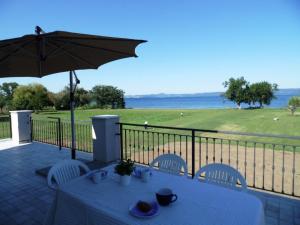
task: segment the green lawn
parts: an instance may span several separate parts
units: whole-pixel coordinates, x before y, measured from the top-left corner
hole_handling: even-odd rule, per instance
[[[10,129],[10,121],[9,123],[10,118],[9,117],[5,115],[5,116],[0,115],[0,139],[9,138],[10,138],[11,134]]]
[[[298,112],[293,116],[285,109],[262,109],[248,110],[226,109],[185,110],[140,109],[107,110],[97,109],[91,110],[75,110],[76,120],[90,120],[91,117],[95,115],[112,114],[120,116],[122,122],[143,124],[147,120],[149,125],[156,125],[180,127],[206,129],[247,132],[264,133],[289,135],[296,136],[300,136],[300,113]],[[33,115],[34,118],[51,116],[56,117],[60,117],[67,120],[70,118],[69,111],[61,111],[57,112],[46,112]],[[276,117],[280,119],[276,121],[273,120]],[[181,116],[181,111],[184,115]]]
[[[112,114],[120,116],[122,122],[143,124],[147,120],[149,125],[155,125],[179,127],[218,130],[230,131],[247,132],[296,136],[300,136],[300,113],[298,112],[293,116],[285,109],[259,109],[249,110],[227,109],[215,109],[193,110],[174,110],[152,109],[133,109],[111,110],[94,109],[92,110],[76,110],[76,120],[89,120],[92,116],[97,115]],[[226,138],[243,140],[268,142],[280,144],[293,144],[300,145],[300,140],[291,140],[275,138],[267,138],[251,137],[227,135],[221,135],[221,137]],[[69,111],[60,111],[58,112],[45,112],[33,115],[34,118],[38,118],[51,116],[69,120],[70,115]],[[210,134],[206,133],[205,135],[217,137],[216,134]],[[278,118],[278,120],[274,122],[274,118]],[[184,116],[180,116],[182,112]]]

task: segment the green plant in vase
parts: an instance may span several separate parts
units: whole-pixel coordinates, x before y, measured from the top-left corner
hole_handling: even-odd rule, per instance
[[[121,185],[125,186],[129,185],[131,179],[131,175],[134,169],[134,162],[132,160],[128,159],[125,161],[120,161],[118,165],[115,166],[115,174],[116,172],[119,176],[120,174],[120,181]]]

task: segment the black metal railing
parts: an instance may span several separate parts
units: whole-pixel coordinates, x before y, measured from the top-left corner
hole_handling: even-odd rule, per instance
[[[11,121],[10,116],[0,116],[0,139],[12,138],[11,137],[12,133],[11,132]]]
[[[70,121],[64,121],[57,117],[48,117],[48,119],[32,119],[32,140],[59,146],[60,150],[63,147],[71,148],[71,126]],[[92,152],[93,145],[92,142],[92,126],[90,121],[76,121],[75,125],[76,135],[76,150],[87,152]]]
[[[153,159],[162,154],[169,153],[178,154],[184,159],[188,166],[188,172],[192,176],[204,165],[212,163],[222,163],[230,165],[239,171],[245,178],[249,187],[300,197],[300,137],[296,136],[278,135],[249,133],[185,128],[158,126],[124,123],[120,123],[121,154],[123,159],[129,158],[138,163],[149,164]]]

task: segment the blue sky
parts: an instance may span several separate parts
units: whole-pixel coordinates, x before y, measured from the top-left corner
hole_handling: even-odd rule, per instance
[[[126,94],[175,93],[188,93],[218,91],[224,90],[222,82],[230,77],[244,76],[248,80],[252,82],[266,80],[273,83],[278,83],[280,88],[300,88],[300,4],[298,0],[209,0],[192,0],[188,1],[180,0],[127,0],[80,0],[53,0],[49,1],[37,0],[18,1],[14,0],[0,0],[0,39],[10,38],[34,32],[34,28],[37,24],[47,31],[61,30],[102,35],[143,39],[149,41],[139,46],[137,50],[138,58],[130,58],[113,62],[105,65],[96,70],[82,70],[77,72],[81,81],[81,86],[88,89],[97,84],[113,85],[125,90]],[[0,79],[0,83],[14,81],[24,84],[35,82],[43,83],[50,91],[60,91],[68,82],[68,73],[63,73],[38,79],[29,78]]]

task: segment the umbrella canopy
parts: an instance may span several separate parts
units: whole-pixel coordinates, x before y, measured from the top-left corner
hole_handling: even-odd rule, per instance
[[[95,69],[104,64],[116,60],[129,57],[138,57],[135,53],[135,48],[141,43],[146,42],[142,40],[109,37],[58,31],[46,33],[38,26],[36,28],[36,35],[26,35],[22,37],[0,41],[0,78],[9,77],[41,77],[55,73],[70,71],[70,97],[71,119],[72,143],[72,158],[76,158],[75,151],[75,137],[74,114],[74,94],[76,86],[79,81],[76,76],[74,71],[80,69]],[[73,75],[75,75],[76,80],[75,89],[73,85]]]
[[[100,66],[111,61],[129,57],[137,57],[135,53],[135,49],[138,44],[145,42],[144,40],[135,40],[131,39],[107,37],[67,32],[58,31],[47,33],[41,33],[41,29],[37,27],[37,35],[26,35],[22,37],[0,41],[0,77],[42,77],[50,74],[67,71],[72,71],[80,69],[96,69]]]

